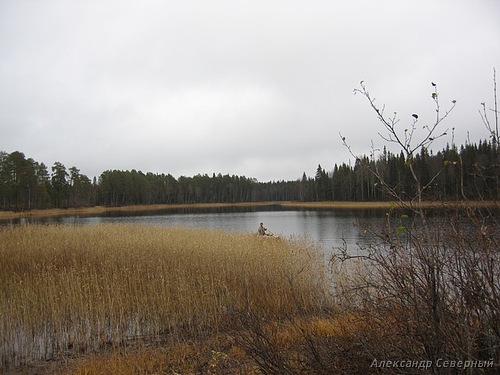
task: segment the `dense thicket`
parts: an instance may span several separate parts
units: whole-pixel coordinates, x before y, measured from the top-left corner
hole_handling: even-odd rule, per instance
[[[386,150],[377,158],[359,157],[353,165],[344,163],[334,165],[330,172],[318,165],[315,177],[309,177],[304,173],[301,178],[294,181],[274,181],[265,183],[243,176],[217,174],[175,178],[169,174],[144,173],[136,170],[127,171],[113,170],[105,171],[92,181],[75,167],[67,168],[58,161],[50,169],[44,164],[27,157],[21,152],[17,151],[10,153],[0,152],[0,210],[21,210],[102,205],[112,206],[144,204],[197,203],[221,203],[267,201],[363,201],[390,200],[394,198],[388,194],[387,189],[382,189],[373,171],[377,172],[387,186],[391,186],[398,197],[405,198],[415,196],[413,182],[407,163],[412,163],[425,189],[425,198],[437,200],[462,199],[497,199],[499,185],[498,174],[500,155],[494,142],[482,141],[477,144],[468,144],[460,147],[450,146],[435,154],[424,149],[411,160],[405,160],[404,154],[394,154]]]

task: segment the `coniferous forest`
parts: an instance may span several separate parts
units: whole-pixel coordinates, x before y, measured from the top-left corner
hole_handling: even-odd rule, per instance
[[[107,206],[162,204],[256,202],[268,201],[382,201],[395,199],[380,184],[380,178],[386,186],[391,186],[395,194],[404,199],[414,196],[413,180],[407,164],[411,162],[425,189],[425,198],[431,200],[496,199],[499,187],[498,174],[500,155],[494,141],[481,141],[477,144],[468,144],[460,146],[449,146],[435,154],[423,148],[410,162],[403,154],[394,154],[384,149],[380,156],[375,159],[367,156],[359,157],[354,164],[336,164],[326,168],[318,164],[315,176],[311,177],[303,173],[302,178],[292,181],[260,182],[253,178],[242,176],[217,174],[175,178],[170,174],[158,174],[133,170],[109,170],[102,172],[100,176],[92,179],[82,174],[77,167],[66,168],[64,164],[56,162],[50,167],[29,157],[18,151],[10,153],[0,152],[0,209],[17,211],[35,209],[81,207],[101,205]],[[377,171],[379,178],[373,172]]]

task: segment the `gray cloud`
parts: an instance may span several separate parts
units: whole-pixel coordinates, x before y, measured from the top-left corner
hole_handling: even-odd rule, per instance
[[[468,135],[473,142],[487,136],[478,113],[480,101],[492,102],[492,71],[500,62],[500,52],[496,46],[500,36],[500,4],[495,0],[466,1],[458,0],[409,2],[396,0],[335,2],[329,1],[183,1],[52,1],[4,0],[0,5],[0,149],[9,152],[19,150],[48,165],[58,160],[68,167],[75,165],[88,176],[98,175],[106,169],[139,169],[145,171],[171,173],[175,176],[220,172],[255,177],[261,181],[300,178],[303,171],[312,176],[318,163],[327,169],[349,160],[349,154],[341,145],[339,132],[345,135],[356,153],[368,153],[372,139],[380,147],[383,143],[376,134],[381,128],[363,97],[352,93],[362,79],[379,102],[400,115],[402,125],[411,123],[411,113],[419,113],[421,124],[431,123],[434,116],[430,82],[437,81],[444,109],[455,98],[458,105],[444,126],[455,129],[455,140],[462,143]]]

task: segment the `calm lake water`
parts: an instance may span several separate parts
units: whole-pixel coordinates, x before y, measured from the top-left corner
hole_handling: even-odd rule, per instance
[[[142,212],[123,212],[108,214],[100,216],[69,216],[61,217],[20,219],[8,221],[12,224],[21,224],[30,222],[55,223],[73,225],[88,225],[100,223],[128,223],[166,227],[187,227],[217,229],[232,231],[256,233],[260,222],[263,222],[265,227],[274,234],[285,237],[292,236],[300,236],[317,242],[325,252],[330,252],[334,247],[342,245],[344,239],[353,251],[358,241],[366,241],[365,227],[370,226],[381,226],[385,214],[385,210],[353,210],[339,209],[335,210],[319,209],[284,209],[280,207],[251,208],[232,207],[234,208],[169,210]]]

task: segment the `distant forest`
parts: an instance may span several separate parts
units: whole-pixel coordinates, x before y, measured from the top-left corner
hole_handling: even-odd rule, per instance
[[[405,159],[404,154],[394,154],[384,149],[376,160],[367,156],[359,157],[354,164],[336,164],[329,170],[318,165],[315,176],[310,178],[304,172],[302,178],[292,181],[259,182],[255,179],[242,176],[217,174],[175,178],[169,174],[146,173],[134,170],[108,170],[92,180],[82,174],[77,167],[67,168],[59,161],[49,168],[44,164],[27,157],[21,152],[0,152],[0,209],[17,211],[35,209],[81,207],[101,205],[107,206],[196,203],[222,203],[272,201],[381,201],[394,199],[381,186],[373,171],[377,171],[385,185],[390,186],[399,197],[411,199],[415,190],[408,165],[412,163],[422,185],[426,186],[425,198],[432,200],[475,199],[497,199],[499,191],[499,150],[493,142],[483,140],[477,144],[468,144],[460,147],[450,146],[435,154],[424,149],[410,161]]]

